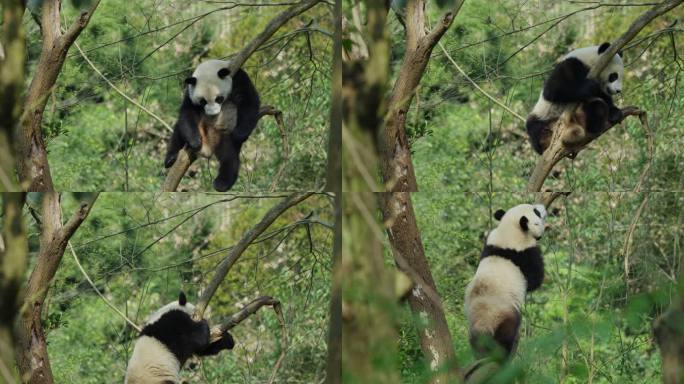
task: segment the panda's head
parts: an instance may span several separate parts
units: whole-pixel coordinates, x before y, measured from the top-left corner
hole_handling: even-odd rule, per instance
[[[145,323],[145,325],[153,324],[163,317],[166,314],[173,311],[180,311],[187,314],[190,316],[194,315],[195,307],[193,304],[187,302],[187,299],[185,293],[180,291],[178,300],[169,303],[159,309],[155,312],[149,316]]]
[[[487,239],[487,244],[519,251],[535,246],[537,240],[541,239],[545,229],[545,220],[547,212],[543,204],[520,204],[506,211],[500,209],[495,212],[494,218],[500,222],[497,227],[491,231]]]
[[[624,74],[624,64],[621,56],[621,52],[618,52],[611,60],[599,76],[599,81],[604,91],[608,94],[613,95],[621,93],[622,89],[622,82]],[[596,48],[599,56],[605,52],[610,46],[610,42],[605,42]]]
[[[207,60],[198,65],[192,75],[185,80],[188,88],[188,94],[193,104],[199,106],[203,107],[205,115],[214,116],[219,114],[222,104],[228,97],[232,90],[232,75],[228,67],[229,62],[220,60]]]

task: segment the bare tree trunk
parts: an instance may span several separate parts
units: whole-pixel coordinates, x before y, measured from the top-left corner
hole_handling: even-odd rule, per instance
[[[342,97],[341,93],[342,83],[342,60],[341,56],[342,48],[341,39],[336,37],[333,48],[332,97],[328,160],[328,168],[326,190],[334,192],[334,214],[335,224],[332,254],[332,277],[327,348],[326,383],[331,384],[341,384],[342,366],[341,362],[342,356],[342,330],[341,309],[342,301],[341,286],[343,277],[341,273],[342,219],[341,177],[342,167],[341,161]],[[341,6],[342,0],[335,0],[335,26],[336,36],[341,36]]]
[[[66,223],[62,225],[60,195],[54,192],[47,192],[43,197],[40,249],[35,266],[29,278],[26,290],[26,299],[17,329],[17,364],[22,377],[22,381],[31,384],[52,384],[54,381],[50,365],[45,337],[40,318],[43,304],[51,282],[54,277],[63,255],[68,242],[81,224],[87,217],[97,197],[97,193],[89,202],[83,202],[77,210]]]
[[[412,311],[420,321],[416,324],[422,350],[431,371],[436,373],[431,382],[445,384],[461,380],[455,358],[452,340],[440,298],[426,258],[411,201],[410,193],[404,192],[382,194],[382,205],[384,220],[395,261],[399,268],[411,278],[415,285],[408,297],[408,301]]]
[[[13,191],[20,190],[15,175],[15,134],[21,111],[20,106],[21,93],[24,85],[25,41],[25,35],[22,22],[24,7],[23,2],[19,0],[3,0],[2,5],[3,12],[2,35],[0,41],[0,45],[4,50],[4,57],[0,58],[0,191]]]
[[[25,223],[22,216],[22,210],[25,198],[25,193],[3,193],[2,198],[3,211],[1,236],[0,241],[0,378],[6,383],[19,382],[14,367],[15,363],[14,354],[14,328],[16,316],[20,309],[20,304],[23,300],[22,283],[24,279],[28,252],[27,232]]]
[[[49,96],[53,89],[70,47],[91,19],[93,13],[99,4],[100,0],[93,0],[92,4],[88,10],[82,12],[78,18],[65,33],[61,29],[61,0],[47,0],[43,2],[41,26],[42,36],[42,51],[26,96],[21,124],[20,151],[18,171],[21,182],[27,184],[27,191],[50,191],[54,190],[41,129],[44,110]]]
[[[453,10],[446,12],[432,31],[426,31],[425,18],[425,0],[415,0],[407,2],[406,11],[406,44],[404,57],[388,103],[388,116],[380,143],[380,163],[383,180],[388,191],[395,192],[410,192],[418,190],[408,141],[405,130],[406,118],[414,93],[425,71],[433,49],[452,23],[463,2],[458,0]]]
[[[664,384],[679,384],[684,382],[684,274],[680,270],[678,281],[679,282],[678,293],[670,304],[670,308],[655,321],[654,326],[654,331],[657,342],[660,348],[662,357],[663,381]]]

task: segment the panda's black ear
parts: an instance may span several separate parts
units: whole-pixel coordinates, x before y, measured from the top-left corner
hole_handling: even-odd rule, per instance
[[[610,43],[609,42],[605,42],[599,46],[598,50],[598,54],[602,54],[604,52],[610,47]]]
[[[190,85],[196,85],[197,79],[194,77],[189,77],[185,79],[185,84]]]
[[[179,296],[179,305],[181,306],[185,306],[187,302],[187,299],[185,293],[182,291],[180,291]]]
[[[528,226],[528,219],[526,216],[522,216],[520,219],[520,225],[521,227],[524,232],[528,231],[529,227]]]
[[[502,209],[498,209],[494,214],[494,218],[498,221],[500,221],[503,216],[504,216],[505,212],[506,211]]]
[[[230,75],[230,70],[227,68],[223,68],[219,70],[217,74],[219,78],[223,79],[228,76]]]
[[[617,53],[617,55],[621,57],[622,59],[623,55],[623,50],[619,50]]]

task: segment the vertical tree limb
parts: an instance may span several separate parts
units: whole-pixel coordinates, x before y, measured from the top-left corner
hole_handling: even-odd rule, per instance
[[[408,301],[412,312],[419,321],[416,325],[422,350],[430,369],[434,374],[431,383],[451,383],[462,380],[456,363],[452,340],[444,312],[429,265],[427,261],[412,205],[410,193],[404,192],[382,193],[381,202],[384,220],[395,261],[399,268],[414,280],[415,285],[408,297]],[[418,280],[412,275],[418,274]]]
[[[27,229],[22,214],[25,197],[25,193],[3,193],[2,198],[3,211],[1,233],[2,247],[0,247],[0,381],[8,383],[19,382],[19,378],[17,377],[13,368],[15,364],[14,351],[14,331],[15,319],[23,302],[22,283],[24,279],[28,255]]]
[[[0,37],[0,45],[5,54],[0,60],[0,191],[16,191],[21,189],[16,181],[15,156],[16,151],[15,144],[15,135],[20,117],[20,103],[22,90],[24,86],[24,66],[26,57],[25,50],[25,34],[22,22],[24,10],[23,0],[2,0],[2,6],[3,14],[2,33]]]
[[[654,323],[654,331],[658,345],[660,349],[662,357],[663,379],[663,384],[681,384],[684,380],[684,274],[680,268],[677,293],[672,301],[668,310],[656,319]]]
[[[231,73],[235,73],[254,52],[271,37],[274,33],[291,19],[301,14],[317,4],[322,0],[305,0],[290,7],[279,14],[271,20],[261,32],[245,46],[231,59],[230,68]],[[185,148],[180,150],[176,161],[169,170],[162,186],[162,191],[170,192],[176,190],[182,178],[196,158],[193,154],[190,154]],[[264,116],[260,112],[260,117]]]
[[[54,188],[47,159],[47,154],[41,128],[44,111],[48,98],[53,89],[70,47],[89,22],[100,0],[94,0],[88,10],[82,11],[79,17],[69,28],[66,33],[62,33],[61,20],[61,0],[43,1],[41,28],[43,40],[41,53],[33,77],[26,95],[21,122],[21,134],[19,139],[20,149],[18,167],[19,177],[22,183],[26,183],[28,191],[52,191]]]
[[[388,192],[410,192],[418,190],[406,131],[406,117],[415,91],[425,71],[433,49],[450,26],[464,1],[457,1],[453,9],[446,12],[437,24],[431,31],[427,31],[425,25],[425,0],[415,0],[407,2],[406,9],[406,48],[403,60],[388,103],[388,114],[380,142],[380,166],[382,177]]]
[[[39,252],[36,263],[27,283],[24,307],[17,329],[17,364],[23,381],[33,384],[52,384],[54,381],[47,351],[47,346],[40,316],[45,299],[51,282],[54,277],[63,255],[68,242],[78,228],[88,216],[97,197],[96,193],[91,200],[82,203],[66,224],[62,225],[60,194],[53,192],[48,192],[43,195],[42,218],[42,223]]]
[[[262,233],[283,213],[291,207],[303,201],[314,193],[312,192],[306,192],[304,193],[294,193],[270,209],[256,225],[246,232],[239,242],[230,250],[228,254],[219,265],[211,281],[201,295],[196,306],[194,318],[198,319],[202,319],[209,302],[215,293],[221,283],[229,271],[242,254],[253,241]]]

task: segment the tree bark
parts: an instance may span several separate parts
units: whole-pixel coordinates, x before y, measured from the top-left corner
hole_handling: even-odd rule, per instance
[[[20,305],[23,301],[22,284],[24,279],[28,253],[27,230],[22,214],[25,197],[25,193],[3,193],[2,198],[3,211],[0,247],[0,377],[6,383],[19,382],[19,378],[14,368],[15,363],[14,354],[14,331],[15,319],[20,309]]]
[[[679,282],[678,293],[670,304],[670,308],[655,321],[654,326],[654,331],[662,356],[663,384],[679,384],[684,382],[684,274],[680,271],[678,280]]]
[[[17,363],[23,382],[33,384],[52,384],[54,381],[47,352],[47,346],[43,329],[40,318],[43,304],[51,282],[54,277],[63,255],[68,242],[78,228],[87,217],[97,197],[97,193],[89,202],[83,202],[77,210],[67,222],[62,225],[60,195],[54,192],[48,192],[43,195],[42,218],[42,223],[39,254],[36,260],[36,264],[29,278],[26,290],[24,308],[17,327]]]
[[[430,31],[426,31],[425,20],[425,0],[415,0],[407,2],[406,11],[406,44],[404,57],[388,103],[388,116],[380,142],[380,166],[383,180],[388,192],[412,192],[418,190],[409,144],[405,129],[406,123],[406,118],[415,91],[425,71],[433,49],[451,25],[464,1],[458,1],[452,10],[446,12],[436,26]]]
[[[15,134],[21,111],[20,106],[21,95],[24,84],[25,46],[25,34],[22,22],[22,18],[24,11],[23,1],[17,0],[3,0],[2,5],[3,13],[2,34],[0,41],[0,45],[3,49],[4,57],[0,58],[0,191],[16,191],[21,190],[16,180],[15,157],[16,150],[15,145]]]
[[[19,177],[22,183],[27,185],[27,191],[53,191],[54,188],[47,159],[47,153],[43,139],[41,126],[44,110],[49,96],[53,89],[66,57],[69,48],[87,25],[101,0],[94,0],[88,10],[82,12],[66,32],[62,32],[61,25],[61,0],[43,1],[42,16],[42,50],[33,77],[26,95],[21,123],[20,152],[18,167]]]
[[[417,320],[416,326],[420,341],[421,348],[431,371],[435,374],[431,383],[450,383],[461,380],[455,358],[452,340],[440,298],[427,261],[412,205],[410,193],[402,192],[381,194],[383,216],[396,265],[413,280],[414,286],[408,297],[410,307]]]

